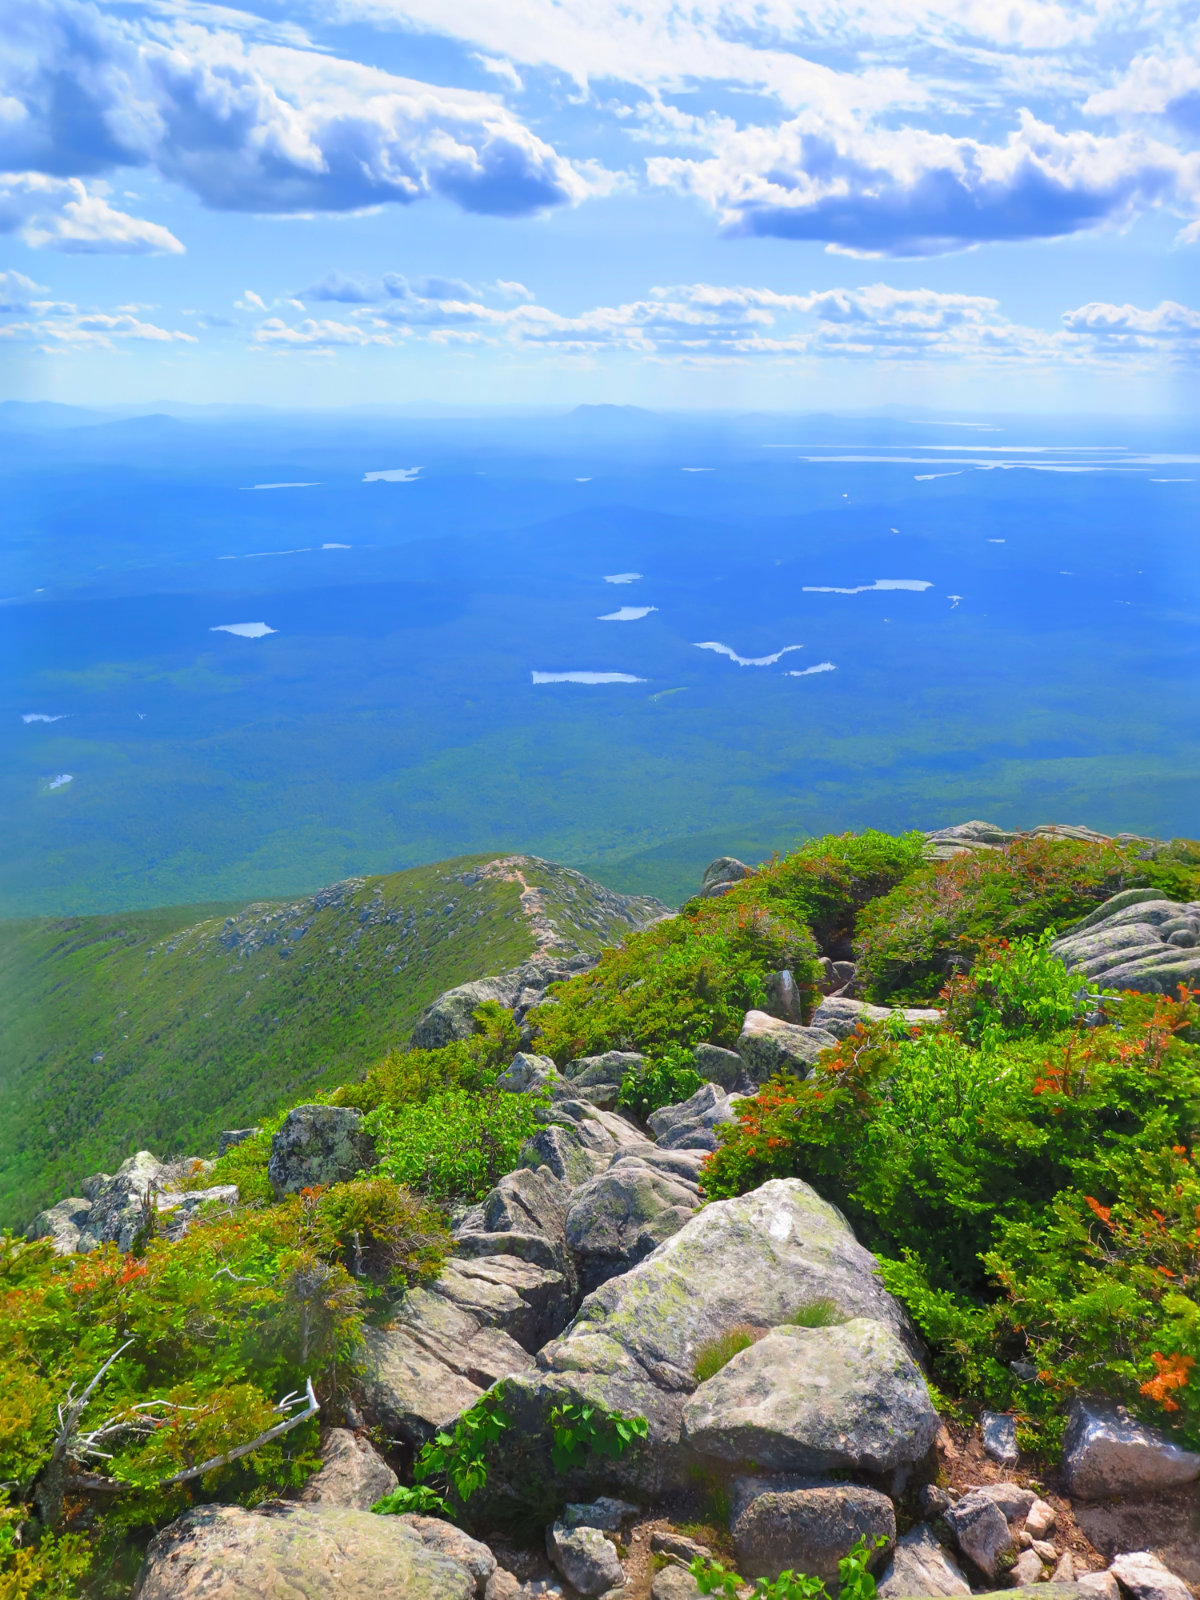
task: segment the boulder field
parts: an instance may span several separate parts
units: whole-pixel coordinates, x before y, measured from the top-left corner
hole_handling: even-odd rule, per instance
[[[945,1485],[948,1437],[926,1379],[921,1340],[843,1215],[800,1179],[775,1179],[738,1198],[703,1203],[699,1169],[740,1100],[782,1067],[805,1075],[824,1050],[890,1011],[855,998],[851,963],[803,1026],[781,973],[771,1011],[748,1010],[734,1051],[701,1044],[692,1057],[703,1087],[639,1125],[616,1108],[620,1085],[642,1057],[619,1050],[566,1063],[520,1052],[499,1081],[511,1094],[550,1093],[540,1128],[483,1202],[456,1217],[453,1255],[435,1281],[396,1294],[384,1318],[370,1328],[355,1394],[322,1437],[322,1467],[293,1499],[258,1506],[198,1505],[151,1539],[136,1600],[317,1600],[532,1600],[545,1594],[692,1600],[700,1593],[686,1563],[705,1547],[664,1525],[700,1484],[718,1485],[738,1570],[750,1580],[806,1571],[837,1589],[838,1563],[861,1535],[874,1545],[873,1572],[884,1600],[1003,1592],[1055,1600],[1186,1600],[1192,1591],[1155,1548],[1116,1548],[1103,1570],[1082,1560],[1075,1509],[1190,1491],[1200,1477],[1200,1459],[1116,1408],[1078,1403],[1066,1426],[1058,1507],[1023,1481],[1013,1419],[995,1418],[977,1439],[982,1482]],[[480,1529],[507,1525],[535,1488],[555,1506],[538,1563],[472,1537],[444,1518],[372,1514],[419,1448],[498,1385],[507,1426],[477,1519]],[[1053,947],[1072,971],[1153,990],[1200,980],[1200,905],[1176,905],[1138,889],[1113,897]],[[196,1163],[162,1164],[144,1151],[38,1216],[29,1229],[67,1255],[111,1240],[128,1250],[149,1207],[182,1231],[198,1203],[237,1195],[177,1188]],[[357,1110],[307,1105],[293,1109],[274,1138],[269,1179],[277,1196],[351,1177],[374,1157]],[[529,968],[441,995],[416,1028],[421,1043],[461,1038],[480,999],[498,999],[520,1022],[546,972]],[[555,1468],[550,1418],[565,1406],[645,1418],[647,1435],[625,1451]],[[933,858],[999,847],[1004,831],[974,822],[930,836]],[[751,869],[724,857],[705,873],[703,896],[722,896]],[[908,1026],[936,1025],[939,1011],[906,1009]]]

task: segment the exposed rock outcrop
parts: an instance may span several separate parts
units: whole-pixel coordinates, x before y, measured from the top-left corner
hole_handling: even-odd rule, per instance
[[[350,1107],[313,1104],[294,1108],[274,1135],[268,1169],[269,1180],[277,1198],[312,1186],[327,1186],[353,1178],[356,1173],[373,1165],[375,1160],[375,1141],[362,1127],[362,1113]]]
[[[1080,1401],[1074,1403],[1063,1439],[1062,1476],[1070,1493],[1087,1501],[1127,1494],[1138,1495],[1194,1481],[1200,1474],[1200,1454],[1185,1450],[1120,1407]]]
[[[232,1505],[206,1505],[188,1512],[153,1537],[135,1592],[136,1600],[288,1600],[300,1596],[320,1596],[322,1600],[375,1600],[391,1592],[411,1600],[474,1600],[475,1582],[468,1570],[450,1557],[427,1547],[401,1519],[343,1507],[273,1502],[253,1513]]]
[[[321,1449],[322,1466],[317,1473],[304,1484],[295,1497],[299,1503],[340,1506],[366,1511],[398,1485],[397,1476],[368,1441],[343,1428],[333,1428],[323,1438]]]
[[[756,1088],[780,1070],[804,1076],[824,1050],[836,1044],[837,1040],[832,1033],[817,1027],[803,1027],[779,1019],[757,1010],[750,1010],[745,1016],[736,1046],[745,1068],[744,1077],[747,1087]]]
[[[1129,889],[1112,897],[1056,940],[1050,948],[1071,970],[1110,989],[1132,989],[1149,993],[1174,993],[1181,982],[1191,988],[1200,986],[1200,902],[1180,903],[1167,900],[1155,889]]]

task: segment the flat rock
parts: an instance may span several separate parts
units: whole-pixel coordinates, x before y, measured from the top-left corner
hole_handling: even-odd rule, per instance
[[[1015,840],[1017,833],[977,819],[926,833],[922,855],[927,862],[947,860],[959,855],[1000,849]]]
[[[891,1560],[881,1574],[878,1584],[878,1593],[882,1600],[897,1600],[901,1597],[918,1596],[932,1597],[970,1595],[970,1587],[962,1571],[949,1552],[944,1549],[927,1523],[921,1523],[912,1529],[897,1541]]]
[[[651,1586],[651,1600],[698,1600],[700,1593],[697,1581],[688,1570],[672,1563],[654,1574]]]
[[[586,1292],[637,1263],[686,1223],[702,1201],[696,1182],[651,1165],[632,1154],[626,1154],[574,1194],[565,1221],[566,1242],[576,1258],[581,1286]]]
[[[775,1018],[762,1011],[752,1010],[746,1013],[736,1046],[744,1064],[746,1078],[751,1086],[760,1086],[778,1072],[785,1071],[805,1076],[822,1052],[838,1043],[835,1036],[823,1028],[803,1027]]]
[[[321,1469],[304,1484],[295,1497],[297,1503],[341,1506],[366,1511],[398,1485],[397,1476],[368,1441],[343,1428],[334,1428],[324,1436],[321,1446]]]
[[[981,1495],[1000,1508],[1009,1523],[1020,1523],[1027,1515],[1038,1497],[1033,1490],[1013,1482],[1000,1482],[976,1486],[972,1486],[971,1492]]]
[[[681,1442],[683,1412],[696,1385],[691,1371],[700,1351],[719,1335],[746,1324],[766,1330],[777,1326],[816,1299],[829,1300],[844,1318],[864,1316],[886,1324],[914,1351],[917,1343],[905,1312],[881,1285],[874,1258],[857,1242],[843,1216],[799,1179],[778,1179],[738,1198],[710,1203],[627,1274],[611,1279],[587,1297],[567,1332],[538,1353],[537,1369],[515,1375],[506,1388],[516,1444],[546,1453],[546,1419],[553,1404],[596,1403],[649,1419],[649,1447],[588,1468],[583,1481],[597,1490],[624,1482],[651,1490],[658,1484],[683,1484],[690,1455]]]
[[[601,1054],[573,1059],[563,1068],[563,1076],[577,1092],[602,1089],[611,1090],[614,1101],[626,1075],[641,1069],[645,1063],[645,1057],[641,1053],[612,1050]]]
[[[1014,1548],[1008,1522],[1003,1511],[995,1501],[979,1491],[973,1491],[954,1503],[944,1514],[944,1520],[954,1536],[963,1555],[991,1579],[995,1580],[1002,1560]]]
[[[484,1387],[448,1367],[402,1327],[368,1328],[364,1331],[365,1359],[360,1381],[365,1407],[385,1427],[391,1436],[414,1448],[419,1448],[437,1431],[448,1426],[481,1395]]]
[[[1121,1591],[1116,1579],[1110,1571],[1106,1570],[1101,1572],[1086,1572],[1076,1575],[1075,1582],[1082,1591],[1089,1591],[1088,1600],[1094,1595],[1100,1596],[1102,1600],[1120,1600]]]
[[[737,1355],[698,1389],[684,1407],[682,1441],[701,1455],[733,1463],[752,1461],[767,1471],[821,1473],[843,1468],[880,1474],[925,1457],[941,1425],[921,1373],[891,1326],[861,1316],[828,1328],[778,1327]]]
[[[153,1537],[134,1592],[137,1600],[377,1600],[389,1594],[404,1596],[404,1600],[471,1600],[476,1588],[471,1574],[454,1560],[425,1546],[399,1519],[342,1507],[274,1502],[253,1513],[232,1505],[206,1505],[188,1512]]]
[[[938,1009],[911,1007],[894,1008],[875,1005],[834,994],[823,999],[811,1017],[811,1027],[826,1031],[839,1040],[852,1036],[859,1027],[886,1020],[894,1015],[901,1015],[910,1026],[931,1025],[943,1020],[944,1013]]]
[[[661,1108],[651,1114],[647,1121],[660,1149],[696,1149],[713,1152],[719,1146],[715,1130],[721,1124],[734,1120],[736,1099],[714,1082],[707,1082],[684,1102]]]
[[[1016,1418],[1005,1413],[984,1412],[981,1421],[982,1446],[985,1454],[1003,1465],[1010,1466],[1015,1464],[1019,1458]]]
[[[1133,1596],[1133,1600],[1190,1600],[1191,1592],[1186,1584],[1166,1567],[1154,1553],[1147,1551],[1120,1554],[1112,1560],[1109,1570],[1123,1589]]]
[[[327,1186],[352,1179],[359,1170],[371,1168],[375,1161],[375,1140],[362,1128],[362,1113],[351,1107],[312,1104],[294,1108],[274,1135],[268,1167],[268,1177],[277,1198],[309,1187]]]
[[[1174,993],[1181,982],[1192,988],[1200,986],[1200,902],[1180,903],[1165,900],[1157,891],[1131,888],[1111,898],[1057,939],[1050,948],[1069,969],[1112,989],[1130,989],[1151,993]]]
[[[547,1552],[552,1562],[572,1586],[582,1595],[597,1596],[624,1585],[625,1577],[615,1546],[600,1529],[583,1526],[568,1527],[561,1520],[555,1522],[547,1532]]]
[[[1068,1492],[1082,1499],[1089,1500],[1126,1495],[1140,1495],[1194,1481],[1200,1474],[1200,1455],[1182,1448],[1120,1407],[1077,1401],[1072,1408],[1063,1440],[1062,1473]]]
[[[865,1537],[870,1547],[881,1534],[890,1544],[896,1539],[895,1509],[887,1496],[875,1490],[850,1484],[808,1486],[791,1489],[767,1489],[750,1497],[742,1496],[745,1503],[730,1525],[739,1570],[747,1577],[775,1579],[785,1568],[819,1577],[827,1583],[838,1579],[838,1564],[860,1537]],[[886,1557],[886,1549],[874,1553],[872,1566]]]

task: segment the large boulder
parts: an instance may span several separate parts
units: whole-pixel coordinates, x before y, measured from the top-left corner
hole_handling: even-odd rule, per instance
[[[525,987],[521,968],[513,972],[472,981],[455,987],[439,995],[421,1015],[412,1032],[410,1042],[414,1048],[437,1049],[454,1042],[468,1040],[475,1031],[474,1014],[485,1001],[494,1001],[511,1010]]]
[[[931,1008],[894,1008],[879,1006],[840,996],[826,996],[818,1006],[811,1019],[811,1028],[822,1029],[840,1040],[853,1035],[859,1027],[886,1020],[895,1014],[901,1015],[910,1026],[933,1024],[943,1020],[944,1012]]]
[[[592,1403],[649,1419],[648,1447],[629,1451],[612,1464],[599,1459],[584,1470],[582,1487],[596,1489],[623,1484],[650,1489],[684,1483],[692,1454],[681,1441],[683,1413],[697,1384],[692,1371],[699,1353],[718,1336],[744,1324],[768,1331],[820,1298],[844,1318],[864,1316],[886,1324],[915,1351],[916,1341],[905,1312],[880,1283],[874,1259],[856,1240],[843,1216],[800,1180],[780,1178],[738,1198],[709,1204],[629,1272],[608,1281],[586,1298],[567,1333],[539,1351],[537,1368],[517,1375],[507,1384],[507,1406],[513,1418],[513,1446],[545,1453],[548,1413],[559,1402]]]
[[[155,1231],[176,1239],[183,1234],[193,1214],[211,1199],[237,1199],[234,1186],[223,1186],[204,1192],[180,1193],[179,1184],[205,1171],[209,1164],[192,1157],[163,1162],[145,1149],[124,1161],[115,1175],[99,1174],[84,1180],[81,1189],[91,1203],[79,1226],[76,1250],[85,1254],[109,1242],[128,1252],[149,1222]],[[69,1232],[58,1235],[66,1243]]]
[[[599,1055],[577,1058],[567,1063],[563,1073],[575,1095],[581,1099],[605,1108],[615,1107],[624,1078],[629,1073],[638,1071],[644,1064],[644,1055],[634,1052],[612,1050]]]
[[[52,1239],[55,1255],[68,1255],[77,1252],[82,1229],[86,1226],[92,1203],[84,1197],[69,1197],[38,1213],[26,1229],[26,1236],[31,1240],[46,1238]]]
[[[733,1358],[689,1398],[682,1417],[682,1440],[700,1455],[729,1463],[752,1462],[766,1471],[822,1474],[843,1468],[879,1475],[925,1457],[941,1425],[921,1373],[892,1326],[860,1316],[833,1327],[779,1326]]]
[[[476,1587],[472,1575],[455,1560],[425,1545],[400,1519],[342,1507],[273,1502],[252,1513],[234,1505],[207,1505],[189,1511],[152,1538],[134,1594],[137,1600],[302,1600],[376,1600],[391,1593],[406,1600],[472,1600]]]
[[[551,1560],[575,1591],[584,1596],[598,1596],[624,1585],[625,1577],[615,1545],[597,1528],[579,1525],[569,1526],[559,1519],[547,1531],[547,1552]]]
[[[432,1284],[409,1289],[395,1301],[388,1325],[366,1330],[366,1360],[360,1381],[364,1406],[392,1435],[416,1447],[473,1403],[490,1384],[534,1365],[531,1352],[562,1327],[570,1308],[564,1275],[531,1262],[504,1254],[475,1260],[452,1260]]]
[[[740,1096],[730,1096],[715,1082],[707,1082],[684,1102],[661,1108],[650,1115],[648,1125],[655,1136],[659,1147],[666,1149],[696,1149],[708,1152],[718,1149],[716,1129],[721,1124],[735,1120],[735,1105]]]
[[[553,1098],[569,1098],[573,1091],[565,1081],[552,1060],[547,1057],[521,1052],[516,1055],[508,1068],[496,1079],[496,1088],[509,1093],[547,1093]]]
[[[735,1486],[731,1533],[740,1571],[748,1577],[774,1579],[787,1569],[817,1577],[828,1583],[838,1578],[838,1565],[861,1536],[871,1548],[881,1536],[888,1545],[872,1552],[870,1565],[879,1564],[896,1536],[895,1509],[886,1494],[853,1484],[771,1484],[769,1480],[743,1480]]]
[[[1147,1493],[1194,1481],[1200,1474],[1200,1456],[1177,1445],[1121,1407],[1077,1400],[1073,1405],[1063,1439],[1062,1472],[1065,1485],[1073,1496],[1086,1500]]]
[[[776,1018],[762,1011],[752,1010],[746,1013],[736,1045],[745,1067],[745,1078],[752,1087],[760,1086],[776,1073],[785,1071],[805,1076],[824,1050],[838,1043],[833,1034],[821,1028],[799,1026]]]
[[[565,1219],[566,1242],[576,1257],[581,1287],[587,1292],[637,1263],[686,1223],[702,1201],[697,1183],[680,1171],[665,1170],[629,1153],[575,1193]]]
[[[295,1498],[299,1503],[341,1506],[367,1511],[378,1501],[399,1485],[397,1476],[368,1441],[343,1428],[333,1428],[325,1435],[321,1447],[321,1469],[298,1490]]]
[[[740,1081],[744,1070],[742,1059],[737,1053],[708,1043],[703,1043],[696,1046],[693,1052],[693,1067],[702,1079],[719,1085],[728,1092],[734,1090]]]
[[[277,1198],[309,1187],[326,1186],[352,1179],[358,1171],[371,1167],[376,1159],[374,1139],[362,1129],[362,1113],[351,1107],[311,1104],[294,1108],[274,1135],[268,1166],[268,1179]]]
[[[1174,993],[1181,982],[1191,989],[1200,986],[1200,902],[1180,903],[1166,900],[1154,889],[1129,889],[1114,896],[1076,924],[1050,946],[1071,971],[1111,989],[1131,989],[1149,993]]]
[[[753,869],[736,858],[725,856],[716,859],[706,868],[702,876],[698,898],[717,898],[727,893],[738,883],[753,875]]]
[[[950,1554],[943,1547],[928,1524],[921,1522],[897,1541],[891,1560],[881,1573],[877,1591],[882,1600],[896,1600],[908,1596],[939,1597],[970,1595],[970,1587],[961,1569]]]
[[[1189,1600],[1191,1592],[1187,1584],[1168,1569],[1158,1556],[1149,1551],[1122,1553],[1114,1558],[1109,1569],[1124,1591],[1137,1600]]]
[[[404,1527],[419,1539],[426,1548],[449,1558],[468,1571],[474,1580],[477,1597],[485,1594],[489,1581],[497,1570],[497,1560],[487,1545],[471,1537],[455,1525],[440,1518],[418,1514],[404,1514],[399,1519]]]

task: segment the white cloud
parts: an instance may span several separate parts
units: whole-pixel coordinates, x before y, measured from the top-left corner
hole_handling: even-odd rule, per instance
[[[1119,305],[1101,302],[1092,302],[1064,314],[1062,320],[1069,332],[1089,341],[1097,355],[1154,353],[1166,355],[1179,361],[1192,362],[1200,358],[1200,312],[1173,301],[1163,301],[1153,309],[1142,309],[1130,304]]]
[[[152,165],[214,208],[279,213],[352,210],[439,194],[469,211],[517,217],[583,197],[591,182],[493,96],[420,82],[310,49],[260,41],[249,31],[230,28],[219,11],[193,11],[191,19],[166,9],[147,21],[73,0],[10,0],[6,48],[0,46],[0,164],[47,173],[92,174],[121,167]],[[77,229],[96,233],[96,219],[81,218]]]
[[[113,208],[101,194],[89,190],[79,178],[60,178],[37,172],[0,172],[0,233],[15,232],[28,246],[80,254],[181,254],[185,248],[167,228]]]

